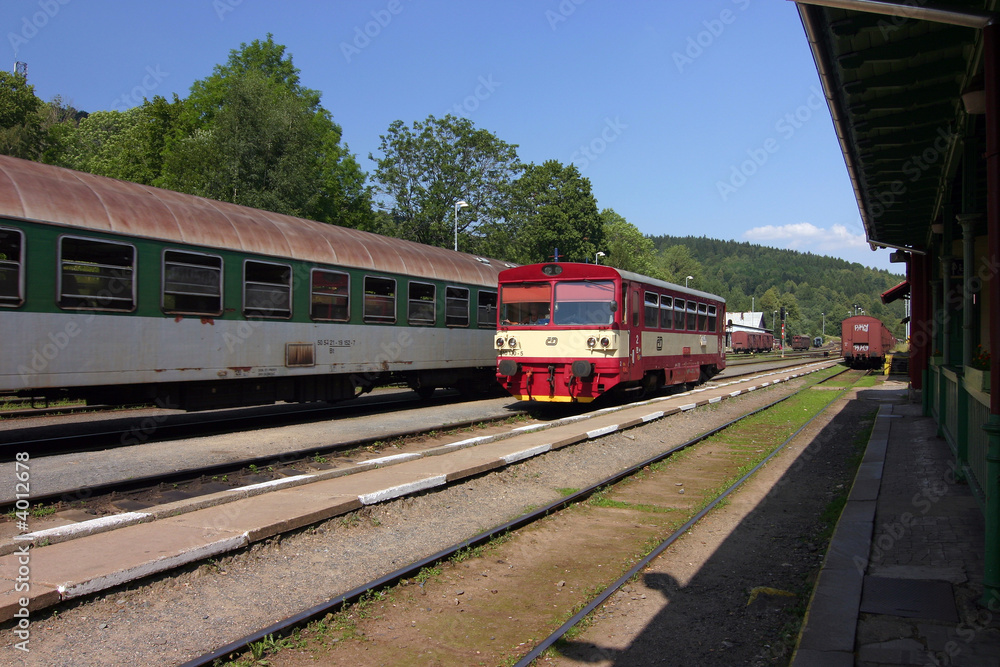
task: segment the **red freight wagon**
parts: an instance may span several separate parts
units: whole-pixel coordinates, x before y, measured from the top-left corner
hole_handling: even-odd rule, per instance
[[[877,318],[862,315],[845,319],[842,324],[842,352],[846,364],[853,368],[877,368],[883,364],[886,356],[896,344],[896,339],[885,325]]]

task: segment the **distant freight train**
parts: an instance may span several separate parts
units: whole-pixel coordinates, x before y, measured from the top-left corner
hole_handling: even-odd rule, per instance
[[[810,348],[812,341],[808,336],[798,335],[792,336],[790,346],[792,350],[807,350]]]
[[[735,353],[771,352],[774,345],[774,337],[772,333],[764,332],[733,331],[731,335],[731,349]]]
[[[845,319],[842,324],[842,352],[846,364],[853,368],[877,368],[882,366],[888,353],[896,345],[896,339],[885,325],[879,320],[873,317],[861,315]]]

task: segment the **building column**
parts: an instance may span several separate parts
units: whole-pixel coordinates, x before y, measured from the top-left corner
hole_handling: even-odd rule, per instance
[[[993,23],[983,28],[984,46],[984,72],[986,107],[986,182],[987,206],[989,303],[985,309],[988,318],[991,359],[991,394],[990,417],[984,428],[988,435],[987,476],[984,490],[986,495],[985,512],[985,562],[983,604],[994,602],[1000,595],[1000,361],[996,358],[1000,350],[1000,327],[996,321],[1000,311],[1000,283],[997,273],[1000,262],[1000,84],[1000,24]]]

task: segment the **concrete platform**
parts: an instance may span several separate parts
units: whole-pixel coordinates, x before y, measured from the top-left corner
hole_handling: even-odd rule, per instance
[[[0,621],[10,620],[24,607],[35,610],[247,546],[253,542],[404,495],[418,493],[535,456],[551,450],[715,402],[834,365],[826,361],[622,407],[601,410],[550,424],[519,428],[503,435],[470,439],[412,455],[369,460],[352,471],[336,470],[325,474],[303,475],[115,516],[20,535],[4,546],[6,554],[0,558]],[[30,582],[29,590],[18,589],[19,577]]]
[[[979,604],[984,566],[985,521],[968,485],[955,482],[950,463],[955,460],[946,441],[937,436],[937,423],[921,415],[920,406],[907,403],[904,392],[887,391],[846,505],[839,520],[813,594],[791,663],[792,667],[887,667],[891,665],[1000,665],[1000,616]]]

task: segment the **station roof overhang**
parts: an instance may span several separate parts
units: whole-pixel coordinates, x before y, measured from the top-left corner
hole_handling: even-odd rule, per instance
[[[881,293],[881,300],[883,304],[888,304],[901,298],[904,298],[910,294],[910,285],[909,281],[903,281],[897,285]]]
[[[869,242],[873,248],[885,247],[925,253],[933,225],[954,193],[950,187],[962,163],[964,139],[973,116],[984,113],[983,28],[996,18],[998,0],[944,0],[936,4],[881,0],[795,0],[820,77]]]

